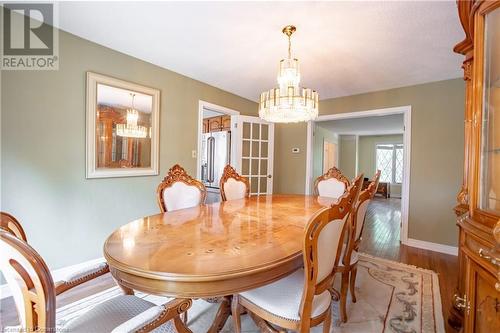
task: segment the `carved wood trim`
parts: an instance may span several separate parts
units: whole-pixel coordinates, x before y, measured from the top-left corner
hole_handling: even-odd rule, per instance
[[[177,331],[183,333],[188,333],[193,332],[187,328],[180,318],[180,315],[187,312],[187,310],[191,307],[192,303],[192,299],[174,299],[165,304],[162,305],[163,311],[153,320],[142,327],[135,332],[138,333],[142,333],[149,332],[169,321],[173,319],[174,321],[174,325]]]
[[[26,242],[27,242],[27,238],[25,232],[20,223],[14,216],[8,213],[4,212],[0,212],[0,229],[2,229],[21,239]]]
[[[474,10],[473,12],[474,4],[478,1],[472,0],[458,0],[457,2],[458,12],[459,18],[462,26],[465,33],[465,38],[459,43],[454,47],[453,51],[461,54],[466,55],[473,50],[474,21]]]
[[[157,188],[157,201],[161,211],[163,213],[167,211],[166,205],[164,201],[163,194],[164,189],[170,187],[177,182],[181,182],[189,186],[193,186],[197,188],[200,192],[201,196],[200,201],[201,205],[205,203],[206,195],[206,189],[204,185],[199,181],[191,177],[185,170],[185,169],[178,164],[176,164],[170,168],[167,174]]]
[[[350,185],[350,182],[348,178],[342,174],[342,173],[338,168],[334,167],[332,167],[324,174],[320,176],[315,180],[314,185],[314,195],[319,195],[318,188],[318,186],[319,182],[333,178],[334,178],[344,183],[347,189]]]
[[[245,197],[249,197],[250,195],[250,185],[248,179],[238,174],[234,168],[230,165],[229,164],[225,166],[225,167],[219,184],[222,201],[226,201],[227,200],[224,187],[229,178],[231,178],[237,181],[242,182],[244,183],[246,188]]]

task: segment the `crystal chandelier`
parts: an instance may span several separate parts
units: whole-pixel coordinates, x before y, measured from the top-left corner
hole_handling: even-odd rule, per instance
[[[314,120],[318,115],[318,105],[319,97],[317,92],[311,89],[299,87],[300,75],[298,59],[292,58],[291,53],[291,36],[296,30],[296,26],[290,25],[283,28],[282,32],[288,37],[288,58],[280,60],[279,71],[277,79],[279,87],[263,92],[260,97],[259,108],[259,117],[270,122],[281,123],[300,122]]]
[[[127,110],[126,124],[116,124],[116,132],[118,136],[126,137],[139,138],[144,138],[148,135],[148,130],[146,127],[137,125],[137,120],[138,122],[139,115],[138,111],[134,107],[134,100],[135,94],[131,93],[132,99],[132,108]]]

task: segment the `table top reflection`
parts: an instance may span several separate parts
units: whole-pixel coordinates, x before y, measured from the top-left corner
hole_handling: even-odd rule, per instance
[[[290,273],[302,265],[303,230],[308,221],[319,209],[331,205],[334,199],[320,197],[297,195],[269,195],[198,206],[192,208],[159,214],[136,220],[118,229],[109,236],[104,245],[104,255],[119,283],[131,288],[163,295],[199,297],[221,295],[243,290]],[[174,283],[189,282],[190,286],[180,287]],[[204,288],[196,283],[214,282]],[[143,279],[156,280],[152,285]],[[223,286],[223,280],[228,283],[227,288]],[[162,281],[169,283],[156,283]]]

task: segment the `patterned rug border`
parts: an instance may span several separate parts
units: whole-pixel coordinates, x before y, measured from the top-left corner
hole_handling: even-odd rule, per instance
[[[444,315],[442,309],[441,293],[439,281],[439,275],[435,271],[428,269],[423,268],[413,265],[403,263],[388,259],[378,257],[371,255],[365,253],[359,252],[360,259],[363,258],[363,259],[376,260],[380,262],[393,265],[406,267],[407,269],[411,269],[420,272],[430,274],[432,277],[433,286],[438,290],[434,294],[434,305],[435,309],[434,313],[442,314],[440,316],[435,316],[436,324],[436,328],[438,332],[445,332],[444,319]]]

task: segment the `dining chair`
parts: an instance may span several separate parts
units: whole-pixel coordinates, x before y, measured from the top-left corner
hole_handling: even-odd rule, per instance
[[[76,272],[69,273],[62,277],[62,280],[58,281],[55,285],[57,295],[92,279],[96,278],[109,272],[109,268],[106,262],[102,262],[89,264],[81,268]],[[15,217],[8,213],[4,212],[0,212],[0,231],[4,231],[27,243],[27,238],[23,228],[19,221]]]
[[[18,314],[20,325],[19,331],[26,332],[43,331],[51,332],[58,330],[75,333],[82,332],[148,332],[161,326],[161,332],[175,332],[175,328],[180,332],[191,332],[181,321],[179,315],[185,312],[191,305],[191,300],[183,299],[175,299],[165,304],[159,306],[135,296],[131,295],[120,295],[101,303],[60,327],[56,327],[56,296],[67,289],[61,289],[54,283],[48,267],[38,253],[24,241],[5,231],[0,231],[0,270],[3,274],[13,295]],[[88,274],[81,274],[76,280],[80,284],[91,279]]]
[[[347,322],[347,297],[348,289],[350,289],[352,302],[356,303],[355,290],[355,281],[357,273],[357,264],[359,260],[358,251],[365,220],[367,209],[370,202],[376,193],[380,177],[380,170],[377,171],[367,188],[360,192],[357,202],[353,205],[348,224],[348,233],[347,242],[343,244],[342,250],[341,261],[334,271],[341,274],[341,289],[337,296],[339,298],[340,318],[342,322]],[[362,180],[362,175],[359,176]]]
[[[348,178],[343,175],[340,170],[335,167],[332,167],[324,174],[320,176],[315,180],[314,187],[314,194],[320,196],[338,198],[342,195],[350,184]]]
[[[191,177],[179,164],[175,164],[172,168],[169,169],[168,173],[161,183],[157,186],[157,199],[161,212],[172,211],[196,206],[205,203],[206,195],[206,188],[201,182]]]
[[[319,210],[309,221],[305,228],[303,246],[303,258],[304,266],[293,273],[273,283],[233,296],[232,305],[232,314],[235,332],[239,333],[241,329],[240,312],[244,308],[262,329],[277,332],[271,325],[275,325],[285,329],[296,330],[302,333],[309,332],[311,327],[323,324],[323,332],[329,332],[331,323],[331,296],[329,290],[334,278],[334,269],[338,264],[340,258],[345,227],[352,206],[356,201],[360,188],[360,181],[352,186],[332,205]]]
[[[223,174],[220,180],[220,190],[222,202],[223,201],[240,199],[250,197],[250,185],[248,179],[239,175],[236,171],[232,166],[228,164],[224,169]]]
[[[12,215],[8,213],[4,212],[0,212],[0,230],[4,230],[12,234],[22,240],[26,242],[27,238],[24,230],[18,220]]]

